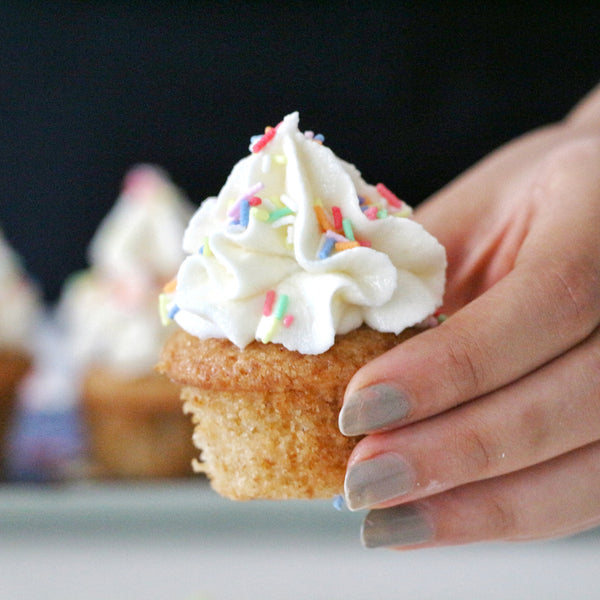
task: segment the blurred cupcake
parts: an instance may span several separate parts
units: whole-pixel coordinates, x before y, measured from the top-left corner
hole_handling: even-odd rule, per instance
[[[89,268],[74,275],[66,282],[57,311],[59,321],[65,328],[69,349],[81,375],[81,406],[88,442],[92,474],[101,477],[174,477],[190,473],[193,450],[190,440],[191,426],[182,411],[177,387],[153,370],[162,345],[169,332],[161,323],[157,306],[158,293],[175,272],[182,258],[181,238],[194,208],[163,171],[151,165],[142,165],[132,169],[125,177],[122,191],[114,206],[100,225],[89,247]]]
[[[27,276],[21,260],[0,231],[0,445],[1,472],[5,461],[4,452],[8,432],[11,424],[16,401],[16,388],[30,368],[32,360],[32,340],[41,309],[40,295],[36,287]]]

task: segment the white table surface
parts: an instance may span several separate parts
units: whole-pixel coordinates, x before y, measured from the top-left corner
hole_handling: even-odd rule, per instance
[[[70,600],[153,599],[186,600],[282,600],[426,599],[478,600],[505,599],[600,599],[600,530],[564,539],[534,543],[506,544],[479,544],[461,547],[401,552],[362,549],[358,536],[363,514],[336,510],[331,502],[233,502],[220,498],[199,478],[188,481],[148,484],[114,484],[82,483],[54,486],[0,485],[0,599]]]

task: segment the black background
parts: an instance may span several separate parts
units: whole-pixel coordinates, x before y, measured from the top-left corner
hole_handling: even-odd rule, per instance
[[[359,166],[367,182],[383,181],[412,205],[419,202],[496,146],[531,128],[558,119],[600,79],[600,10],[589,4],[568,3],[382,2],[60,2],[7,2],[0,6],[0,225],[51,302],[56,299],[66,275],[86,264],[85,248],[98,223],[116,200],[124,172],[136,162],[160,163],[195,204],[218,192],[234,163],[247,154],[249,139],[293,110],[300,110],[301,128],[323,133],[327,143],[339,156]]]

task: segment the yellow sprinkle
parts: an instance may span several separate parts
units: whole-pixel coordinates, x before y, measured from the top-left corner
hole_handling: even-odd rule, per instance
[[[263,222],[267,222],[269,218],[269,212],[263,208],[255,207],[251,207],[250,211],[250,215],[257,220]]]
[[[277,154],[272,157],[275,163],[282,165],[285,165],[287,162],[287,158],[285,155]]]
[[[170,324],[171,320],[168,316],[168,304],[170,300],[170,296],[165,293],[159,294],[159,313],[162,325],[166,326]]]
[[[210,248],[208,235],[204,239],[202,254],[207,257],[213,256],[213,254]]]

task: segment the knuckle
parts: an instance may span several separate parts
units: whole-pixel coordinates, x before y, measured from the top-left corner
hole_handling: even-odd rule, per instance
[[[465,481],[471,481],[487,477],[493,469],[497,453],[494,449],[495,445],[491,440],[491,436],[482,429],[480,425],[467,427],[463,426],[455,432],[455,455],[458,466],[458,471],[462,473]]]
[[[451,342],[447,344],[446,357],[448,361],[448,367],[446,380],[452,387],[454,392],[453,396],[457,398],[471,397],[483,391],[486,379],[486,354],[482,347],[468,331],[453,331]]]
[[[484,506],[484,512],[486,520],[486,526],[493,539],[512,539],[517,529],[517,520],[514,507],[507,501],[505,497],[493,494],[488,494],[483,498]]]
[[[563,256],[559,264],[548,264],[546,273],[551,280],[550,286],[553,291],[555,304],[557,309],[559,322],[569,327],[573,331],[580,335],[589,334],[591,326],[596,325],[600,303],[600,272],[590,258],[578,256],[576,260]]]

